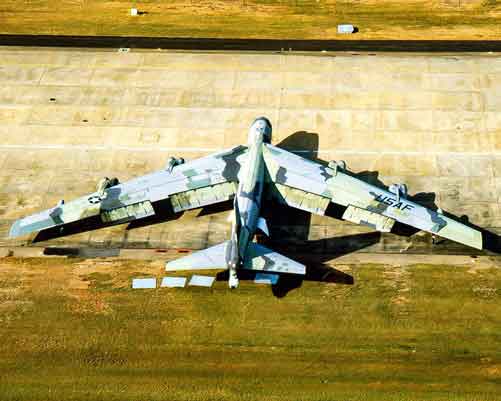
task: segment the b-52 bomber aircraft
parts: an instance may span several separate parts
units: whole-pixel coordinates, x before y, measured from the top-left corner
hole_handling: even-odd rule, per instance
[[[10,235],[14,237],[59,226],[97,216],[106,224],[118,224],[155,215],[155,204],[168,200],[175,213],[233,199],[233,214],[230,240],[165,264],[168,271],[227,268],[229,272],[229,288],[238,287],[238,269],[247,269],[255,271],[304,275],[307,267],[253,241],[257,229],[269,235],[267,224],[260,212],[263,205],[263,194],[268,190],[279,203],[323,216],[330,202],[345,207],[342,218],[357,224],[366,224],[382,232],[389,232],[397,221],[431,233],[482,250],[482,237],[480,232],[447,217],[440,210],[434,211],[408,200],[405,185],[393,185],[387,191],[360,180],[350,174],[343,163],[330,162],[327,167],[271,145],[272,127],[267,117],[260,117],[255,120],[249,129],[247,146],[240,146],[189,162],[171,157],[165,169],[123,183],[107,179],[101,181],[96,192],[67,203],[61,201],[56,207],[16,221],[11,228]]]

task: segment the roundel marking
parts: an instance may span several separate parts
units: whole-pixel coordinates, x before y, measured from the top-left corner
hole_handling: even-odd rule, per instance
[[[88,198],[89,203],[94,204],[100,203],[102,200],[103,199],[99,196],[95,195],[92,196]]]

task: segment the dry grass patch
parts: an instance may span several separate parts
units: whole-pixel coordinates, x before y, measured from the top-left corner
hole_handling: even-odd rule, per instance
[[[63,0],[56,6],[47,0],[21,2],[14,0],[6,0],[0,9],[0,33],[98,35],[244,38],[352,39],[499,39],[501,35],[501,2],[494,0],[457,1],[453,0],[415,0],[411,1],[337,0],[224,0],[208,1],[174,0],[167,2],[152,0],[134,4],[145,14],[134,17],[130,16],[129,11],[133,3],[122,1],[74,0]],[[336,26],[340,23],[353,23],[361,29],[357,35],[336,35]]]
[[[87,260],[57,258],[31,259],[2,258],[0,264],[0,392],[2,400],[161,400],[333,400],[501,400],[500,295],[501,275],[499,269],[477,269],[473,275],[464,267],[422,265],[393,268],[381,265],[351,265],[342,267],[356,279],[353,286],[306,282],[283,298],[274,297],[269,287],[246,282],[236,291],[228,291],[226,282],[217,282],[212,289],[190,287],[183,289],[130,290],[130,281],[135,276],[163,276],[162,266],[156,262],[99,259]]]

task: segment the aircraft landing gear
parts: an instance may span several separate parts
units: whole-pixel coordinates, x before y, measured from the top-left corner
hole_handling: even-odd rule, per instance
[[[230,289],[234,289],[238,287],[239,283],[239,281],[236,270],[236,267],[229,266],[229,277],[228,284]]]

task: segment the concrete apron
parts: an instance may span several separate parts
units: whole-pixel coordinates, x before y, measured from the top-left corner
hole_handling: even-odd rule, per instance
[[[273,123],[273,143],[322,160],[346,160],[349,169],[370,182],[384,186],[397,182],[407,183],[411,194],[426,205],[435,205],[456,216],[467,216],[471,224],[501,232],[501,211],[498,203],[501,191],[501,58],[496,55],[407,55],[400,54],[319,56],[290,54],[180,53],[161,51],[132,51],[18,48],[0,47],[0,247],[28,245],[33,237],[12,241],[7,238],[8,228],[15,219],[55,205],[61,199],[69,200],[95,190],[99,178],[115,176],[123,181],[163,167],[171,154],[192,159],[245,142],[248,127],[255,117],[265,114]],[[433,245],[430,236],[422,233],[372,234],[370,229],[326,217],[313,216],[275,207],[270,231],[282,241],[290,241],[290,249],[297,252],[336,253],[346,251],[417,253],[470,253],[469,249],[446,240]],[[54,239],[35,245],[75,247],[201,249],[229,238],[228,212],[202,213],[191,210],[175,220],[128,230],[125,225]]]

